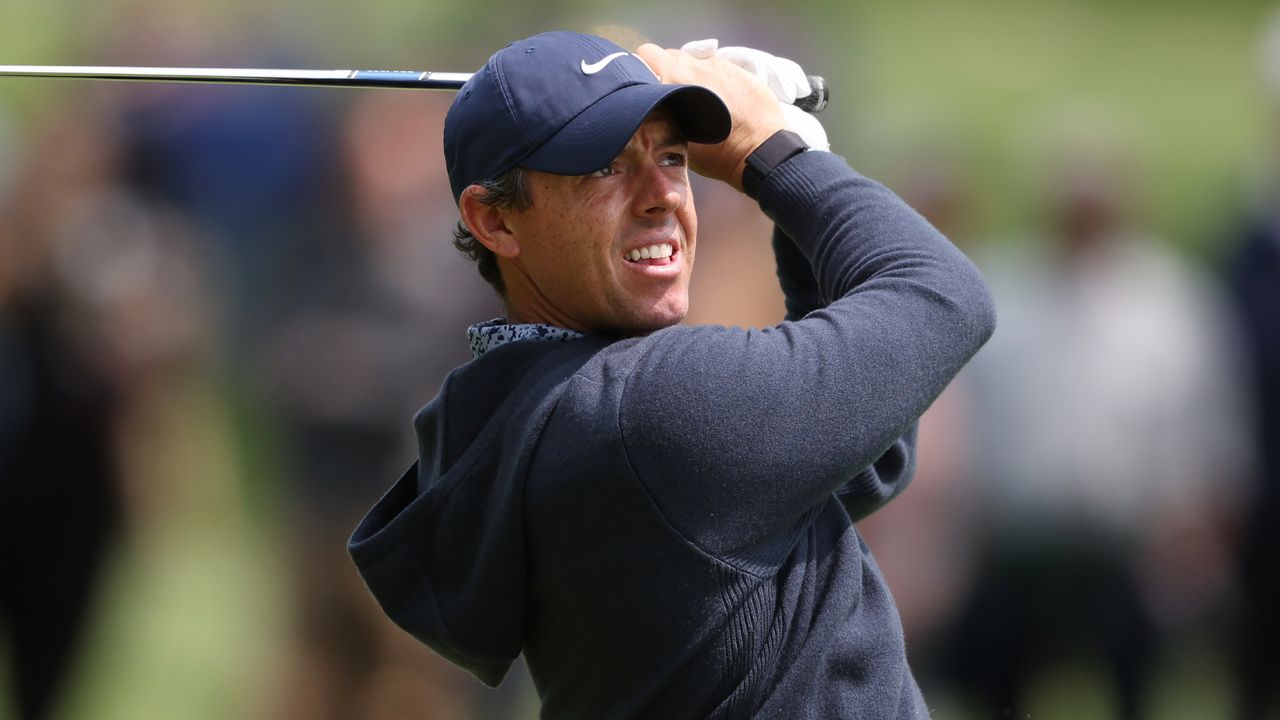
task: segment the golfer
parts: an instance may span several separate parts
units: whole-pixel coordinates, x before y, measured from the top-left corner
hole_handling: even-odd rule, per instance
[[[854,524],[902,490],[912,473],[915,421],[994,329],[994,308],[979,273],[956,248],[887,189],[861,176],[835,154],[805,148],[766,82],[718,54],[703,58],[646,44],[632,53],[601,38],[556,31],[519,41],[498,52],[461,90],[447,116],[444,137],[448,174],[463,222],[457,234],[505,300],[506,317],[469,328],[474,359],[450,373],[438,395],[413,419],[421,449],[418,461],[369,512],[349,542],[354,562],[387,614],[405,630],[492,686],[522,652],[548,718],[927,718],[928,711],[906,660],[901,624],[888,588]],[[765,330],[681,325],[698,243],[689,169],[744,190],[777,225],[772,240],[787,311],[786,321]]]

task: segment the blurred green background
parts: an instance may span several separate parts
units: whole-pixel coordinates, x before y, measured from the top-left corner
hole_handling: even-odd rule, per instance
[[[1016,243],[1040,213],[1043,160],[1083,137],[1118,144],[1134,166],[1141,224],[1199,262],[1214,262],[1224,251],[1224,232],[1266,188],[1274,149],[1271,105],[1261,80],[1259,42],[1273,4],[1247,1],[1209,3],[1186,0],[865,0],[857,2],[536,2],[493,5],[392,0],[373,4],[297,2],[72,2],[68,0],[3,0],[0,24],[0,64],[107,64],[120,38],[185,25],[198,44],[152,36],[151,64],[245,66],[270,58],[300,66],[471,71],[508,40],[556,27],[623,32],[671,46],[700,37],[756,46],[793,58],[830,81],[833,102],[822,118],[837,150],[859,170],[895,186],[904,165],[933,148],[961,163],[974,205],[965,235],[991,244]],[[292,515],[273,415],[244,369],[219,367],[167,387],[166,399],[134,426],[146,429],[138,461],[164,482],[110,554],[102,590],[57,716],[65,719],[268,717],[283,664],[288,664],[293,607],[285,566],[292,561],[281,519]],[[0,119],[8,118],[11,163],[53,109],[79,93],[108,97],[114,89],[74,81],[0,79]],[[1159,685],[1158,718],[1226,718],[1225,671],[1216,656],[1192,656]],[[1067,668],[1041,689],[1037,718],[1108,717],[1089,668]],[[278,88],[280,94],[307,94],[328,111],[345,109],[359,92]],[[527,684],[518,688],[516,717],[534,717]],[[441,217],[432,232],[441,236],[453,219]]]
[[[1238,195],[1233,193],[1271,139],[1259,69],[1259,41],[1272,4],[1245,0],[1221,3],[1094,0],[1051,2],[909,0],[905,2],[808,2],[782,7],[766,2],[632,5],[627,3],[543,2],[480,8],[464,4],[385,2],[370,6],[282,2],[262,6],[245,2],[195,3],[188,1],[164,6],[167,13],[183,13],[229,41],[206,52],[208,64],[242,65],[237,49],[247,36],[275,34],[310,60],[340,67],[473,69],[504,42],[555,26],[586,30],[619,25],[660,44],[678,45],[688,38],[715,36],[734,44],[733,29],[754,38],[770,38],[830,80],[836,100],[823,118],[840,151],[874,177],[892,169],[893,151],[924,133],[947,139],[973,157],[984,233],[1008,231],[1027,219],[1036,156],[1045,131],[1062,131],[1073,122],[1103,124],[1123,137],[1142,160],[1149,214],[1157,230],[1189,246],[1202,246]],[[149,3],[104,2],[90,6],[57,0],[50,2],[9,2],[1,35],[7,63],[96,64],[104,29],[145,22]],[[11,110],[26,118],[44,98],[80,87],[45,82],[9,81],[3,91]],[[173,64],[183,61],[182,47],[164,53]]]

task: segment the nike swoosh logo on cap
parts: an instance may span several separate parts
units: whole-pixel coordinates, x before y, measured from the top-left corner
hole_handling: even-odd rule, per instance
[[[617,58],[630,54],[626,52],[617,52],[606,56],[600,60],[594,63],[588,64],[584,58],[581,62],[581,70],[584,75],[593,75],[601,71],[610,63]]]

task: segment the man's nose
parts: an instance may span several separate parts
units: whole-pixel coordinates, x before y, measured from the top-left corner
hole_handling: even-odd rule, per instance
[[[637,195],[636,209],[639,214],[647,216],[664,216],[675,212],[684,202],[686,189],[686,185],[676,179],[670,169],[652,165],[646,171],[641,179],[641,186]]]

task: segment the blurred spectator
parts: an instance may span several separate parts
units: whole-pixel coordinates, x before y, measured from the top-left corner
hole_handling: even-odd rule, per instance
[[[205,327],[195,307],[199,290],[190,258],[182,253],[183,224],[118,185],[119,139],[101,108],[91,103],[74,103],[51,112],[30,142],[0,216],[0,364],[5,392],[0,424],[0,579],[0,593],[20,718],[50,717],[72,666],[95,599],[98,582],[121,521],[121,440],[128,435],[128,416],[156,377],[190,358]]]
[[[294,644],[275,715],[306,720],[416,717],[446,720],[471,717],[500,717],[508,695],[495,695],[390,624],[351,567],[344,542],[365,508],[412,462],[415,452],[410,418],[435,392],[447,372],[469,358],[465,327],[500,313],[493,294],[452,246],[450,230],[457,218],[442,165],[441,124],[451,97],[428,93],[368,92],[355,98],[339,146],[348,192],[328,204],[322,231],[309,235],[306,283],[283,275],[275,280],[283,292],[282,312],[270,328],[263,373],[270,381],[268,398],[283,423],[294,598],[297,606]]]
[[[1226,273],[1243,331],[1247,356],[1252,437],[1259,457],[1258,473],[1241,532],[1240,553],[1242,616],[1237,641],[1237,718],[1246,719],[1280,717],[1280,690],[1274,682],[1280,673],[1280,528],[1275,520],[1280,516],[1280,194],[1272,190],[1254,212],[1234,248]],[[1262,70],[1275,121],[1280,112],[1280,11],[1274,15],[1262,42]],[[1280,168],[1273,151],[1272,172]]]
[[[1182,628],[1216,612],[1231,584],[1220,520],[1235,498],[1248,461],[1240,440],[1233,338],[1214,287],[1178,259],[1163,242],[1133,229],[1131,175],[1119,146],[1091,142],[1063,146],[1062,159],[1048,169],[1052,180],[1046,243],[1017,250],[986,265],[1001,314],[999,330],[970,367],[977,397],[978,469],[984,481],[979,502],[984,533],[981,560],[968,606],[958,621],[956,674],[985,701],[979,717],[1024,717],[1029,687],[1043,671],[1098,657],[1114,691],[1115,718],[1144,718],[1149,676],[1155,668],[1161,628]]]
[[[691,179],[699,217],[698,240],[695,267],[690,286],[690,310],[684,321],[688,324],[720,324],[750,327],[768,327],[780,323],[784,314],[783,296],[776,277],[775,261],[769,239],[772,227],[768,219],[758,212],[750,198],[723,185],[694,175]]]
[[[111,448],[111,422],[118,403],[106,369],[75,333],[82,328],[75,319],[95,309],[72,278],[59,272],[56,242],[66,228],[62,220],[72,215],[109,180],[112,160],[110,137],[81,119],[82,108],[70,108],[45,122],[43,132],[32,140],[0,217],[0,343],[0,383],[5,388],[0,456],[0,619],[9,648],[17,715],[25,720],[50,717],[78,651],[105,555],[119,518],[116,475]]]
[[[305,281],[312,236],[325,231],[326,214],[316,211],[322,199],[334,194],[334,93],[326,90],[245,86],[140,84],[113,88],[111,96],[119,101],[126,148],[124,169],[132,186],[179,209],[200,227],[210,258],[216,263],[218,291],[227,300],[231,335],[227,352],[235,362],[253,353],[253,347],[264,339],[290,290],[286,285]],[[104,36],[103,54],[116,64],[132,65],[224,66],[228,57],[236,58],[234,65],[253,67],[307,67],[288,49],[295,46],[286,33],[268,24],[255,24],[238,12],[217,22],[209,10],[187,4],[137,0],[137,10]]]
[[[1280,712],[1280,691],[1274,681],[1280,674],[1280,526],[1275,519],[1280,518],[1280,212],[1274,212],[1245,234],[1228,267],[1228,278],[1242,323],[1250,365],[1252,434],[1260,460],[1256,483],[1242,529],[1240,551],[1240,573],[1243,607],[1238,663],[1238,716],[1241,720],[1274,717]]]
[[[971,582],[976,511],[970,421],[975,409],[968,369],[962,371],[920,419],[916,474],[908,490],[858,525],[889,583],[902,618],[909,659],[927,699],[942,683],[945,634]],[[972,202],[965,164],[953,145],[932,133],[921,133],[885,182],[965,252],[971,252]]]

